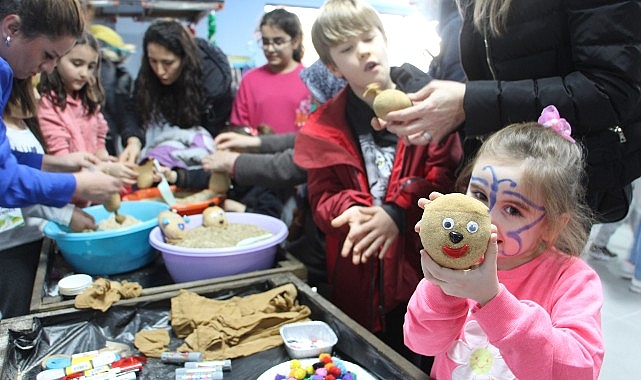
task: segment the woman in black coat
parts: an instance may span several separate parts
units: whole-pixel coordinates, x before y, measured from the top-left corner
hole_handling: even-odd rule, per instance
[[[415,106],[388,115],[386,128],[416,144],[437,142],[458,128],[465,137],[464,149],[465,159],[472,156],[485,136],[511,123],[537,120],[544,106],[554,105],[572,127],[574,137],[586,146],[588,152],[589,204],[597,212],[609,209],[608,201],[618,202],[607,197],[621,195],[623,187],[641,174],[641,21],[641,3],[637,0],[537,0],[460,0],[463,23],[460,37],[461,59],[467,78],[467,83],[434,80],[413,96]],[[610,215],[610,220],[625,216],[627,207],[616,216]],[[607,221],[608,215],[598,215]]]

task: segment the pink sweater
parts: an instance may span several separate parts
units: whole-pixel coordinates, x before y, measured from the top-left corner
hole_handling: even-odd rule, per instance
[[[530,262],[509,271],[498,271],[502,291],[482,308],[472,301],[446,295],[436,286],[424,279],[420,282],[409,303],[404,326],[405,344],[415,352],[436,358],[430,375],[438,380],[457,379],[473,379],[475,374],[481,374],[488,379],[585,380],[598,378],[604,354],[603,339],[601,329],[602,286],[597,273],[579,258],[567,256],[550,249]]]
[[[242,77],[233,105],[230,121],[231,125],[239,125],[255,127],[261,124],[266,124],[272,128],[275,133],[282,133],[297,132],[307,118],[311,102],[311,94],[299,76],[300,72],[304,67],[300,63],[296,69],[288,73],[272,73],[266,65],[251,70]]]
[[[108,126],[101,112],[90,115],[86,113],[81,101],[68,95],[66,99],[67,104],[65,109],[61,110],[57,107],[46,97],[41,98],[38,108],[38,117],[40,125],[49,153],[53,155],[58,155],[81,151],[95,153],[99,150],[105,149],[105,142]]]

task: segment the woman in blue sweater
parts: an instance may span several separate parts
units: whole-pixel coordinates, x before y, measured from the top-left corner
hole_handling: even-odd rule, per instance
[[[3,0],[0,5],[0,110],[4,110],[11,91],[13,78],[27,78],[39,72],[51,72],[55,66],[58,59],[69,51],[84,29],[84,13],[78,0]],[[68,203],[73,195],[97,202],[103,202],[112,194],[121,190],[124,184],[121,180],[98,171],[80,170],[91,167],[98,162],[97,158],[87,153],[81,153],[63,158],[37,154],[12,152],[6,136],[6,126],[0,119],[0,207],[20,207],[38,204],[60,207]],[[44,171],[77,171],[73,174],[61,173],[48,173]]]

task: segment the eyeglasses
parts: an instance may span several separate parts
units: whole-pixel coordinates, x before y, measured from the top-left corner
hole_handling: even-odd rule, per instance
[[[266,38],[262,38],[257,41],[257,43],[263,47],[263,49],[267,49],[270,45],[274,47],[273,48],[277,50],[282,49],[287,43],[291,42],[291,38],[287,39],[286,39],[282,37],[277,37],[271,40]]]

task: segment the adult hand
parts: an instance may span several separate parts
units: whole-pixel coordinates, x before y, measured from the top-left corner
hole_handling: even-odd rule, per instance
[[[117,162],[103,162],[96,166],[101,171],[107,174],[118,178],[122,180],[125,185],[133,185],[136,181],[139,173],[133,169],[137,166],[132,164]]]
[[[472,299],[482,306],[494,298],[500,289],[497,273],[497,254],[498,250],[497,239],[497,227],[493,225],[483,263],[475,268],[467,270],[456,270],[443,267],[434,262],[425,250],[421,250],[421,265],[424,276],[427,280],[441,288],[445,294],[462,298]]]
[[[456,129],[465,119],[465,113],[463,107],[463,100],[465,93],[465,84],[454,81],[434,80],[417,92],[407,95],[413,100],[413,106],[402,110],[390,112],[387,116],[387,121],[376,120],[371,123],[374,128],[384,128],[404,139],[406,143],[417,145],[425,145],[433,142],[438,143]]]
[[[98,227],[93,216],[84,211],[78,207],[74,207],[70,223],[70,229],[75,232],[82,232],[88,230],[96,230]]]
[[[99,158],[92,153],[80,151],[57,156],[49,155],[43,155],[42,170],[52,172],[76,172],[81,170],[84,168],[89,168],[101,162]]]
[[[249,136],[233,132],[223,132],[216,136],[214,140],[217,151],[218,150],[252,151],[258,151],[258,149],[261,145],[261,141],[259,137],[255,136]]]
[[[240,154],[240,153],[230,151],[226,150],[216,150],[215,152],[203,158],[201,161],[204,170],[210,172],[221,172],[231,174],[233,170],[235,163]]]
[[[119,156],[118,159],[119,162],[131,164],[135,164],[139,161],[142,148],[142,143],[138,138],[134,137],[130,137],[127,142],[127,145]]]
[[[378,258],[382,259],[399,233],[398,227],[387,213],[380,207],[352,206],[340,215],[332,220],[331,224],[335,228],[339,228],[348,223],[350,228],[343,245],[341,253],[341,257],[348,257],[351,253],[353,264],[365,263],[374,255],[378,254]]]
[[[73,174],[76,179],[76,187],[74,195],[81,198],[98,203],[105,203],[113,193],[119,193],[124,189],[122,180],[99,171],[82,171]]]
[[[248,207],[244,204],[240,202],[230,199],[225,199],[223,203],[223,207],[224,211],[231,212],[245,212],[247,208]]]

